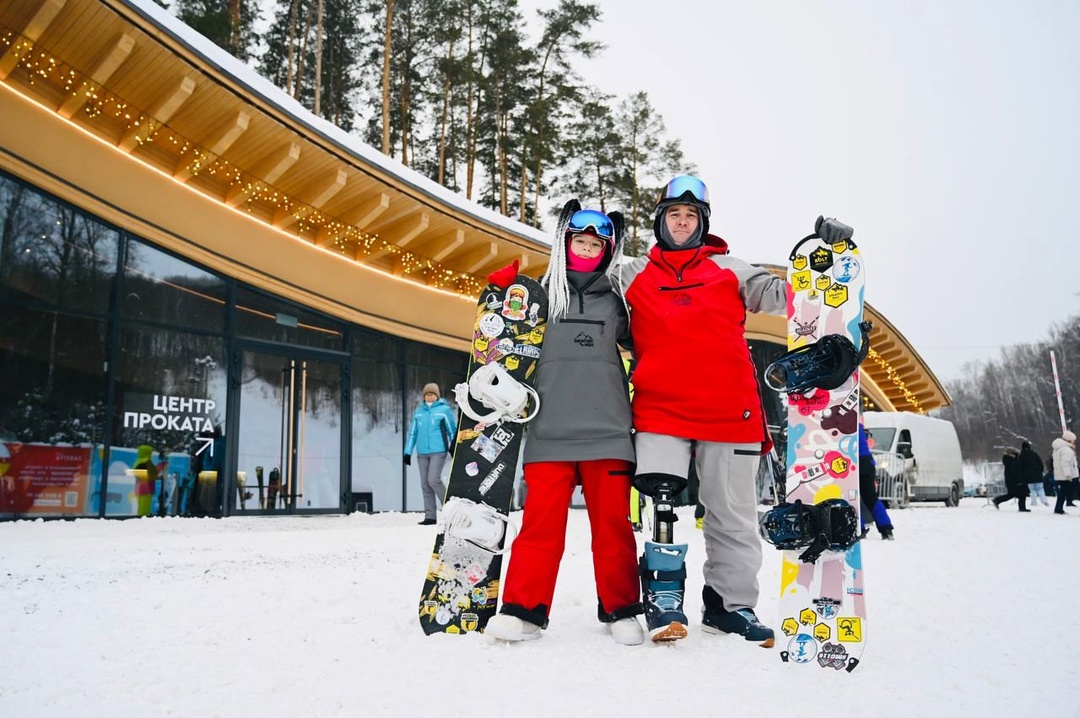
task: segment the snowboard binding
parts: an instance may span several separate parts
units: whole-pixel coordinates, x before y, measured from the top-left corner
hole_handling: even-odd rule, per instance
[[[455,399],[462,412],[474,420],[487,425],[509,421],[517,423],[525,423],[534,418],[539,409],[539,397],[534,389],[515,380],[502,365],[492,362],[476,369],[468,381],[455,385],[454,390]],[[481,414],[473,409],[470,398],[474,399],[491,411],[486,414]],[[530,398],[532,402],[531,412],[526,413]]]
[[[516,534],[516,527],[508,517],[487,504],[479,503],[460,497],[450,498],[444,505],[442,518],[444,537],[467,543],[493,554],[503,554],[509,550],[509,546]]]
[[[812,389],[832,390],[840,386],[851,377],[868,354],[870,346],[869,335],[873,323],[865,321],[859,324],[861,335],[860,348],[856,350],[853,343],[845,335],[827,334],[814,343],[790,350],[767,367],[764,376],[767,385],[779,392],[804,393]]]
[[[785,503],[779,504],[762,515],[759,522],[759,533],[767,541],[782,550],[806,549],[799,557],[802,562],[813,563],[826,551],[845,551],[853,546],[860,538],[859,521],[856,509],[844,499],[834,498],[812,505],[807,505],[797,499],[793,504]]]

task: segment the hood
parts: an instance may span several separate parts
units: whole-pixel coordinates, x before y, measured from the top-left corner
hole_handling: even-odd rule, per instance
[[[1073,449],[1073,445],[1061,437],[1057,437],[1059,438],[1054,439],[1051,445],[1054,450],[1059,450],[1062,448],[1067,448],[1071,450]]]
[[[153,447],[145,444],[137,447],[137,464],[146,461],[147,462],[151,461],[153,451]]]

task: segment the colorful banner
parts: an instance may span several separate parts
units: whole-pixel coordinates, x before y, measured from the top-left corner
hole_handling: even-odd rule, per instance
[[[0,513],[84,515],[92,447],[68,447],[10,442],[0,442]]]

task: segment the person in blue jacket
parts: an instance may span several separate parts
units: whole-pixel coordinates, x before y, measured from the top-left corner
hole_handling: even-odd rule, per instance
[[[424,506],[424,518],[419,525],[435,525],[438,504],[443,501],[446,489],[441,477],[447,455],[451,450],[457,429],[452,410],[445,400],[441,398],[438,384],[428,383],[423,388],[423,401],[413,414],[404,451],[404,464],[409,467],[413,451],[417,452]]]
[[[882,539],[893,540],[893,526],[885,506],[879,497],[876,485],[876,465],[863,423],[860,419],[858,426],[860,497],[863,505],[860,514],[860,518],[863,525],[863,536],[866,536],[867,512],[872,516],[870,521],[876,524]]]

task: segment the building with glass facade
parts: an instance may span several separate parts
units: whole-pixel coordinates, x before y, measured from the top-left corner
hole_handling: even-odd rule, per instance
[[[47,517],[207,516],[420,509],[419,475],[402,464],[404,430],[425,383],[438,382],[445,397],[465,373],[474,300],[488,272],[517,259],[530,274],[542,274],[548,250],[542,233],[480,208],[333,129],[146,0],[34,0],[0,6],[0,340],[0,519]],[[864,371],[867,400],[880,409],[923,411],[947,404],[948,396],[899,332],[871,308],[875,349]],[[759,366],[781,352],[786,337],[783,318],[750,316],[746,327]],[[767,408],[770,423],[781,423],[779,401],[772,395]]]

